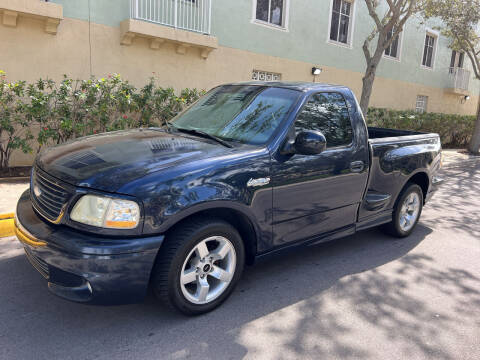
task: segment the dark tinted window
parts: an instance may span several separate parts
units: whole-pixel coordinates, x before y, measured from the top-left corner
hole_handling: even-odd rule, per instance
[[[257,0],[256,19],[259,20],[270,23],[280,26],[283,26],[283,18],[284,0]]]
[[[348,36],[350,17],[351,8],[351,4],[349,1],[341,0],[334,0],[333,5],[331,20],[330,39],[332,40],[341,42],[347,44],[348,42]]]
[[[457,54],[455,50],[453,50],[451,56],[450,68],[454,68],[455,67],[456,59],[456,54]]]
[[[256,19],[268,22],[269,14],[268,9],[269,11],[269,0],[257,0]]]
[[[314,130],[321,131],[325,136],[327,140],[327,147],[332,147],[348,145],[352,142],[352,128],[347,106],[345,101],[342,95],[338,93],[319,93],[312,96],[308,101],[297,118],[295,125],[296,134],[304,130]]]
[[[461,68],[463,68],[464,58],[464,53],[462,52],[460,53],[459,54],[458,67]]]
[[[424,52],[423,56],[422,65],[426,66],[427,67],[432,67],[433,65],[434,48],[435,44],[435,40],[434,36],[426,35],[424,47]]]
[[[396,58],[398,57],[399,37],[400,36],[396,36],[395,38],[390,45],[390,46],[385,49],[385,55],[390,56]],[[393,36],[395,32],[395,28],[391,28],[393,29],[387,33],[387,41],[391,39]]]
[[[192,106],[170,121],[173,126],[179,128],[200,130],[224,139],[253,144],[263,144],[270,138],[279,125],[285,118],[302,93],[298,91],[280,88],[250,85],[223,85],[212,90]]]

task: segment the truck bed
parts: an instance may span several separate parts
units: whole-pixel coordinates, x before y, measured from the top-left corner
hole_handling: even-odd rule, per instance
[[[441,156],[441,145],[439,135],[434,133],[425,133],[414,131],[368,127],[371,166],[364,203],[359,212],[359,221],[367,224],[371,222],[382,221],[383,217],[391,218],[391,211],[398,196],[406,181],[420,169],[424,169],[419,175],[423,181],[425,189],[427,192],[431,181],[427,174],[435,173],[440,166]]]
[[[404,136],[419,135],[425,133],[407,130],[401,130],[384,128],[372,127],[368,127],[368,131],[369,137],[370,139],[379,138],[393,137]]]
[[[410,143],[412,141],[425,141],[428,139],[439,138],[438,134],[432,133],[427,133],[415,131],[405,130],[401,130],[384,128],[372,127],[368,127],[369,142],[373,145],[396,142],[402,142],[406,141]]]

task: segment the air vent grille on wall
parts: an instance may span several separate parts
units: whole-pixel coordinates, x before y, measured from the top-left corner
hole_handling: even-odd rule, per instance
[[[281,74],[277,73],[268,72],[259,70],[253,70],[252,75],[252,80],[263,81],[280,81],[281,79]]]

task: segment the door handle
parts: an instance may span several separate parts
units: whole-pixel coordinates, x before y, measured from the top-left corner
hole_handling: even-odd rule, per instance
[[[350,166],[350,170],[353,172],[358,173],[363,171],[365,167],[365,165],[363,161],[353,161],[355,162],[351,162]]]

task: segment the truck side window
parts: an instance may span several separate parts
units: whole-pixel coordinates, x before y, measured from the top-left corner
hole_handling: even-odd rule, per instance
[[[347,146],[352,143],[353,132],[347,105],[342,95],[338,93],[326,93],[318,93],[311,96],[296,119],[295,126],[296,133],[306,130],[312,130],[321,131],[327,139],[327,147]]]

